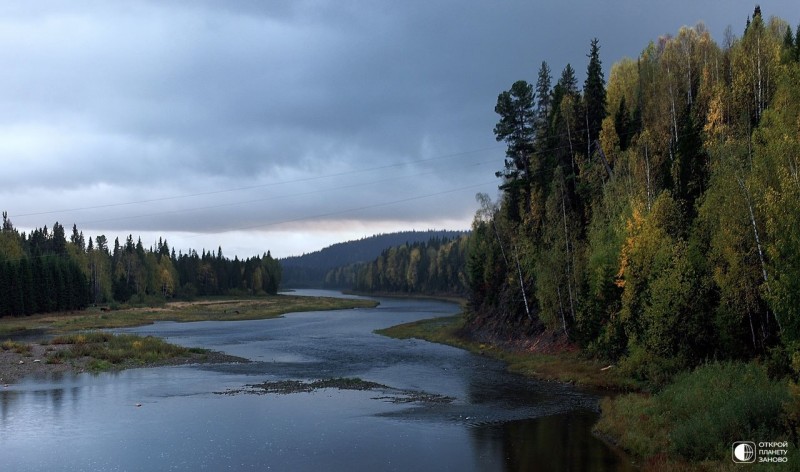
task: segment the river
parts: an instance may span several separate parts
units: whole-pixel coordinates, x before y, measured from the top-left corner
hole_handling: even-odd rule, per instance
[[[457,305],[431,300],[380,299],[381,305],[373,309],[294,313],[277,319],[234,322],[159,323],[123,331],[158,336],[180,345],[213,349],[250,359],[250,363],[133,369],[116,373],[68,375],[30,378],[0,390],[0,469],[14,471],[186,471],[253,470],[300,471],[425,471],[632,470],[629,460],[589,433],[597,414],[598,396],[567,385],[535,381],[506,372],[501,362],[453,348],[418,340],[396,340],[373,334],[373,330],[411,321],[457,313]],[[245,386],[283,380],[311,381],[332,378],[357,378],[387,386],[364,391],[326,388],[306,392],[257,394]],[[307,296],[332,292],[300,291]]]

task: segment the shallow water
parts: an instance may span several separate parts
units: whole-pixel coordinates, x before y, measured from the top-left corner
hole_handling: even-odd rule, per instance
[[[383,299],[376,309],[299,313],[272,320],[230,322],[162,323],[125,331],[161,336],[176,344],[209,348],[250,359],[248,364],[151,368],[96,375],[85,374],[29,379],[0,391],[0,464],[3,470],[282,470],[411,470],[508,471],[539,470],[629,470],[631,466],[625,458],[589,433],[597,414],[597,397],[569,386],[526,379],[506,372],[499,362],[449,347],[416,340],[396,340],[372,334],[373,330],[409,321],[457,313],[457,305],[427,300]],[[389,386],[385,391],[320,390],[304,393],[255,395],[251,394],[219,395],[251,384],[288,379],[307,381],[338,377],[355,377]],[[451,403],[423,402],[397,403],[401,390],[452,397]]]

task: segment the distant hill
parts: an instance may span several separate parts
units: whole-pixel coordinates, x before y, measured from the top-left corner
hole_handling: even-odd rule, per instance
[[[407,243],[426,242],[432,239],[454,239],[468,232],[463,231],[429,230],[430,231],[409,231],[376,235],[358,240],[338,243],[317,251],[299,256],[295,256],[279,259],[282,267],[282,286],[290,288],[311,287],[320,287],[327,272],[334,268],[354,263],[371,261],[378,257],[385,249]]]

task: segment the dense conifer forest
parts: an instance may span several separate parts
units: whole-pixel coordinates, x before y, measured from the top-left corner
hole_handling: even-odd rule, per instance
[[[105,304],[115,302],[142,302],[155,299],[190,298],[197,296],[234,294],[275,294],[281,278],[281,267],[269,253],[244,260],[224,258],[220,247],[216,253],[211,251],[175,253],[164,239],[145,249],[140,238],[136,243],[130,235],[123,244],[116,239],[111,247],[104,235],[88,239],[74,226],[68,240],[63,226],[56,222],[50,231],[46,226],[26,234],[16,230],[7,215],[3,212],[3,223],[0,237],[0,316],[20,316],[46,312],[83,309],[90,304]]]

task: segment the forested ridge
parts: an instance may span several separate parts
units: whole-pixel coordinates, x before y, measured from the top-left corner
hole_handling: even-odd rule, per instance
[[[122,244],[116,238],[111,248],[104,234],[88,239],[74,226],[68,240],[63,226],[56,222],[50,231],[46,226],[27,234],[18,232],[4,211],[2,229],[0,233],[0,316],[21,316],[44,312],[84,309],[90,304],[134,301],[161,300],[199,296],[234,294],[275,294],[281,278],[281,266],[269,253],[243,260],[225,258],[220,247],[216,252],[203,250],[200,255],[194,249],[184,254],[170,250],[167,241],[161,239],[151,247],[145,249],[140,238],[136,243],[130,235]]]
[[[425,231],[406,231],[375,235],[357,240],[337,243],[317,251],[302,255],[283,258],[279,260],[283,269],[283,285],[294,288],[311,286],[320,287],[324,285],[337,288],[350,287],[342,283],[332,284],[324,282],[328,272],[336,268],[354,264],[372,261],[388,248],[402,245],[428,241],[433,238],[453,238],[463,235],[465,231],[433,230]]]
[[[479,194],[480,208],[474,220],[467,258],[472,330],[522,336],[548,330],[566,335],[594,355],[622,362],[632,374],[647,380],[713,359],[772,358],[776,367],[788,370],[792,357],[800,368],[800,77],[800,27],[794,30],[785,20],[763,17],[758,6],[738,38],[729,27],[720,46],[702,23],[649,43],[638,57],[613,63],[606,83],[597,38],[591,42],[582,90],[569,63],[555,80],[548,63],[542,62],[535,84],[520,80],[498,95],[495,111],[499,118],[493,134],[507,146],[498,202]]]
[[[325,288],[346,288],[364,292],[397,292],[411,294],[446,295],[466,296],[468,285],[466,270],[466,261],[469,237],[465,234],[455,238],[434,237],[426,241],[407,243],[385,249],[378,257],[371,261],[346,265],[329,270],[325,277],[324,284]]]

